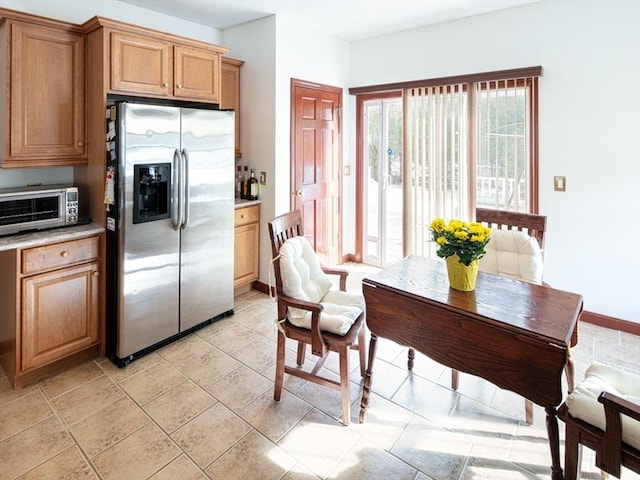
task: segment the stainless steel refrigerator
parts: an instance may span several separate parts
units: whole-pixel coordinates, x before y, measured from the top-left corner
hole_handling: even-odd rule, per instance
[[[107,179],[105,183],[105,201],[107,208],[107,350],[114,363],[122,367],[136,358],[218,318],[233,313],[234,199],[234,112],[121,102],[107,110]]]

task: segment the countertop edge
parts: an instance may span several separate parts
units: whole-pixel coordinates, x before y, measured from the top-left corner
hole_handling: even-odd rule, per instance
[[[81,238],[103,233],[106,229],[98,224],[92,223],[87,225],[79,225],[39,231],[22,234],[0,237],[0,251],[4,251],[21,248],[27,248]]]
[[[248,207],[261,204],[261,200],[236,200],[235,203],[234,208],[236,209]]]

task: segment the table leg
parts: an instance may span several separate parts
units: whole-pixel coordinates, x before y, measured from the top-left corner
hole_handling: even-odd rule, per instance
[[[551,470],[551,480],[563,480],[564,478],[563,471],[560,464],[560,457],[559,436],[557,416],[557,411],[555,407],[545,407],[546,417],[546,426],[548,435],[552,461]]]
[[[361,408],[359,418],[359,423],[365,423],[367,415],[367,410],[369,403],[369,399],[372,381],[373,366],[373,362],[375,358],[377,345],[377,336],[372,333],[370,338],[369,353],[366,375],[365,376],[361,404]]]

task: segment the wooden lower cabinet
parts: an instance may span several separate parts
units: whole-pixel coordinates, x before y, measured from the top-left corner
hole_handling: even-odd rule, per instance
[[[248,207],[236,208],[235,213],[235,243],[234,266],[234,288],[242,287],[258,279],[259,275],[259,235],[260,205],[253,205]]]
[[[2,324],[0,328],[0,360],[10,381],[15,387],[33,382],[77,359],[96,355],[101,341],[100,316],[100,236],[85,238],[36,247],[0,252],[0,266],[15,278],[15,284],[0,293]],[[12,277],[6,276],[10,283]]]

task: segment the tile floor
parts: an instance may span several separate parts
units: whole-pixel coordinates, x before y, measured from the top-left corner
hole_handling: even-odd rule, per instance
[[[402,479],[413,480],[548,479],[550,461],[542,408],[536,407],[534,425],[525,425],[523,399],[472,376],[462,375],[458,392],[449,389],[450,370],[418,354],[413,374],[406,371],[406,348],[380,339],[370,410],[366,424],[357,423],[361,387],[355,355],[352,364],[352,424],[342,427],[339,393],[287,376],[281,402],[272,399],[275,355],[275,306],[268,297],[255,291],[236,297],[235,314],[119,369],[106,359],[90,361],[28,387],[12,391],[4,374],[0,373],[0,479],[234,479]],[[640,370],[640,338],[582,323],[580,344],[575,350],[576,380],[580,380],[586,367],[593,357],[635,371]],[[583,479],[601,479],[593,465],[593,453],[584,449]],[[337,362],[330,358],[324,368],[336,373]],[[640,476],[625,470],[621,478],[638,480]],[[360,285],[357,268],[351,285]]]

